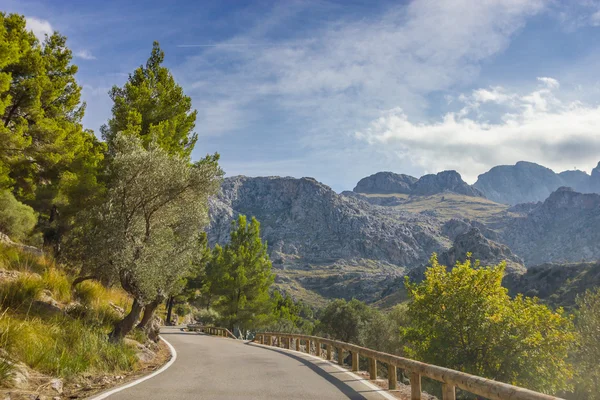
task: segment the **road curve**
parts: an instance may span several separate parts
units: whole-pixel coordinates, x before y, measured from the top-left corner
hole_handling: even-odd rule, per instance
[[[320,360],[302,353],[263,346],[246,342],[194,333],[184,332],[177,328],[163,328],[161,334],[177,350],[177,359],[166,371],[139,384],[109,396],[109,400],[143,400],[208,399],[374,399],[382,400],[385,395],[355,375],[342,371],[336,366],[324,360]]]

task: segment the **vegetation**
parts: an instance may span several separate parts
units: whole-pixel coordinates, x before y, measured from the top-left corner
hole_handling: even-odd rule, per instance
[[[477,261],[472,265],[470,259],[456,265],[450,272],[433,255],[424,282],[417,284],[406,282],[411,299],[408,305],[409,326],[404,329],[408,355],[426,362],[447,367],[548,393],[555,393],[568,387],[573,369],[567,361],[568,353],[575,341],[572,321],[559,309],[554,312],[534,299],[518,296],[512,300],[501,285],[504,272],[504,264],[482,268]]]

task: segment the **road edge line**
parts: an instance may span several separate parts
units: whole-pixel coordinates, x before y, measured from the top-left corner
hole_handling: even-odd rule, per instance
[[[160,369],[153,372],[152,373],[127,384],[110,390],[99,395],[95,397],[89,398],[86,400],[102,400],[114,394],[122,391],[129,388],[137,385],[158,375],[166,370],[174,363],[177,358],[177,353],[174,347],[165,339],[161,336],[158,337],[168,346],[171,353],[171,359],[164,365]]]
[[[262,344],[250,340],[246,342],[257,346],[269,349],[274,347],[274,348],[288,352],[309,356],[312,358],[328,362],[332,366],[338,370],[346,373],[355,379],[360,380],[363,384],[371,389],[375,390],[378,394],[385,398],[389,400],[398,400],[398,397],[396,397],[383,388],[376,385],[369,380],[364,377],[360,376],[330,360],[300,351]]]

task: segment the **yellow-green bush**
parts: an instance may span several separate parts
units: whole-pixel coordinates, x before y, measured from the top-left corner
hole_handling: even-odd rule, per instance
[[[46,256],[40,256],[23,250],[17,247],[0,244],[0,268],[11,270],[16,270],[26,272],[42,273],[47,269],[53,267],[53,263],[51,259]]]
[[[14,240],[22,240],[26,238],[35,226],[37,219],[35,211],[30,207],[16,200],[12,193],[7,190],[2,190],[0,193],[0,231],[8,235]]]
[[[82,304],[87,305],[91,305],[96,302],[103,300],[105,300],[106,296],[107,289],[100,283],[95,281],[88,281],[90,280],[79,283],[75,288],[75,296],[78,301]]]

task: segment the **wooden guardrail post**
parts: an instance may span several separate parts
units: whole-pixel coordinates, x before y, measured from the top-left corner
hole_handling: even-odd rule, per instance
[[[274,338],[275,340],[274,336],[269,336],[269,344],[270,346],[274,346]]]
[[[411,396],[411,400],[421,400],[421,391],[422,393],[421,384],[421,375],[418,373],[412,372],[410,375]]]
[[[327,360],[332,360],[332,348],[331,344],[327,344]]]
[[[295,340],[295,345],[296,351],[300,351],[300,339],[298,338],[293,339]]]
[[[306,353],[309,354],[310,354],[311,345],[311,341],[307,339],[305,342],[306,342]]]
[[[338,363],[339,365],[343,365],[344,362],[343,357],[343,349],[340,347],[338,347],[337,350]]]
[[[322,356],[321,355],[321,343],[319,341],[315,341],[315,355],[318,357]]]
[[[290,344],[291,338],[289,337],[288,336],[285,340],[285,347],[286,349],[290,349]]]
[[[397,367],[391,364],[388,364],[388,386],[389,390],[396,390],[397,388]]]
[[[377,360],[374,358],[369,358],[369,367],[370,379],[372,380],[376,380],[377,378]]]
[[[261,335],[259,337],[260,344],[264,344],[264,337],[265,336]]]
[[[456,393],[455,386],[450,384],[443,383],[442,386],[443,400],[456,400]]]
[[[359,354],[357,351],[353,351],[351,352],[352,356],[352,371],[355,371],[353,372],[359,371]]]

